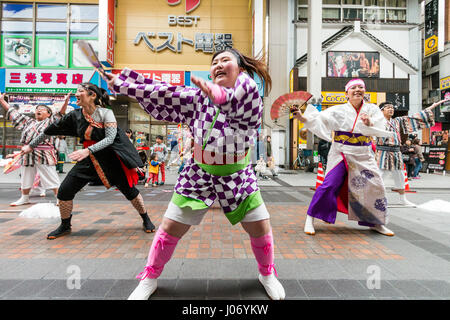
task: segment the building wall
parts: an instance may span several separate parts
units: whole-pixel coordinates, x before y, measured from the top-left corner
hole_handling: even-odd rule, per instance
[[[183,0],[179,5],[173,6],[168,5],[166,0],[154,0],[150,1],[134,0],[118,0],[118,5],[116,9],[116,27],[115,68],[120,69],[126,67],[137,69],[164,70],[183,70],[187,71],[196,70],[209,70],[211,54],[195,51],[193,46],[183,44],[182,53],[175,53],[167,49],[157,53],[152,51],[141,42],[138,46],[133,44],[138,32],[171,32],[175,35],[172,45],[176,45],[176,36],[179,31],[184,38],[193,39],[196,32],[213,33],[232,33],[233,46],[247,55],[252,55],[252,25],[251,14],[248,0],[202,0],[198,8],[186,15]],[[187,16],[200,16],[197,26],[168,26],[168,15]],[[155,46],[161,45],[166,39],[151,38],[151,42]]]

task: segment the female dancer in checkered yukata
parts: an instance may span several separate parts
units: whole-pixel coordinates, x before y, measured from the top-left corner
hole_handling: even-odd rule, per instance
[[[320,113],[313,105],[308,105],[304,115],[299,112],[293,115],[303,123],[305,128],[323,139],[332,142],[328,157],[326,176],[322,185],[318,187],[308,209],[304,232],[311,235],[315,234],[313,223],[314,217],[329,223],[335,223],[337,210],[348,214],[348,219],[356,221],[361,225],[366,226],[384,235],[393,236],[393,232],[384,226],[388,223],[387,208],[387,201],[385,195],[385,189],[372,147],[371,136],[382,137],[390,137],[393,133],[386,130],[386,121],[383,114],[377,106],[364,101],[365,85],[364,81],[360,79],[352,79],[346,84],[345,89],[348,102],[344,104],[331,107]]]
[[[210,72],[213,84],[192,76],[192,81],[198,88],[175,86],[146,78],[132,70],[124,69],[120,76],[109,75],[108,84],[115,92],[135,98],[148,113],[158,120],[187,124],[192,132],[194,142],[193,157],[188,160],[178,178],[173,196],[151,246],[146,267],[138,277],[142,279],[128,299],[147,299],[156,290],[157,280],[170,258],[179,240],[189,229],[191,225],[198,225],[214,201],[218,200],[227,218],[233,225],[240,222],[244,229],[250,236],[251,244],[259,269],[259,279],[270,298],[277,300],[285,298],[285,291],[275,276],[273,240],[269,214],[262,199],[257,183],[257,179],[249,161],[250,157],[249,148],[254,139],[261,124],[263,105],[257,86],[252,77],[255,72],[270,86],[271,80],[263,62],[245,56],[233,48],[213,54]]]

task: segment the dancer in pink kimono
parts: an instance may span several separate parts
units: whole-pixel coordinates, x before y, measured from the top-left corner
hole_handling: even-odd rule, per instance
[[[323,139],[333,142],[328,155],[327,171],[323,184],[318,187],[308,209],[304,232],[311,235],[316,234],[313,224],[315,217],[329,223],[335,223],[337,210],[348,214],[348,219],[356,221],[361,225],[367,226],[384,235],[391,236],[395,234],[385,226],[388,222],[387,205],[384,186],[380,171],[377,165],[372,147],[372,136],[381,137],[390,137],[393,133],[386,131],[386,120],[383,114],[377,106],[364,101],[365,87],[364,81],[360,79],[352,79],[347,84],[345,88],[348,103],[331,107],[320,113],[313,105],[308,105],[304,114],[296,113],[295,117],[304,123],[304,127]]]

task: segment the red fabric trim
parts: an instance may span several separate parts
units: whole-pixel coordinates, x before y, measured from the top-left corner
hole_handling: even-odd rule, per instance
[[[347,214],[348,214],[348,164],[346,160],[345,156],[342,152],[341,154],[347,170],[347,174],[345,178],[344,177],[344,182],[339,192],[337,199],[337,211]]]
[[[136,185],[137,185],[139,177],[135,168],[131,169],[127,168],[123,162],[122,162],[121,158],[117,155],[118,158],[121,164],[123,170],[127,178],[128,183],[131,188]]]
[[[357,115],[354,122],[353,126],[350,132],[353,132],[354,128],[356,124],[356,122],[359,116],[360,111],[362,108],[364,104],[364,99],[361,106],[358,110],[352,105],[357,113]]]

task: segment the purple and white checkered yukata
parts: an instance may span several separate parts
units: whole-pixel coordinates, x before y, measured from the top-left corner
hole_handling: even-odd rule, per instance
[[[180,208],[189,207],[194,210],[207,209],[218,200],[226,216],[233,225],[240,222],[250,210],[265,207],[257,183],[257,179],[249,161],[250,157],[249,149],[261,124],[263,105],[255,82],[246,72],[241,72],[237,78],[234,88],[222,88],[225,92],[225,101],[222,105],[213,104],[205,93],[197,88],[176,86],[146,78],[137,72],[125,68],[117,79],[112,88],[115,92],[135,98],[144,109],[148,113],[157,120],[187,124],[191,130],[194,142],[193,157],[189,159],[179,176],[175,187],[175,191],[171,201]]]

